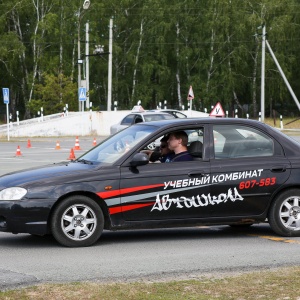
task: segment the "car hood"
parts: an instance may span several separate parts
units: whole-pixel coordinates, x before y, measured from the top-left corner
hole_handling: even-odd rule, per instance
[[[61,183],[73,182],[77,180],[82,180],[82,178],[88,178],[88,174],[91,174],[92,170],[99,169],[99,165],[95,165],[85,164],[81,162],[74,162],[63,162],[55,164],[32,168],[14,172],[3,175],[0,178],[0,190],[7,187],[18,186],[25,186],[29,184],[37,185],[41,182],[50,184]]]

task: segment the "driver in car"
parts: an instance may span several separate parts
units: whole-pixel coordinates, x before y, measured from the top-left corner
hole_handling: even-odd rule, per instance
[[[164,163],[169,162],[173,159],[174,155],[175,155],[173,151],[169,149],[167,141],[169,137],[168,136],[164,136],[160,141],[159,151],[157,150],[152,151],[148,150],[142,151],[145,153],[149,156],[149,161],[152,162],[159,162]]]
[[[171,151],[174,151],[175,155],[174,156],[170,162],[188,161],[192,161],[194,159],[193,158],[187,149],[188,139],[188,137],[185,131],[178,131],[170,134],[168,140],[167,139],[168,146]]]

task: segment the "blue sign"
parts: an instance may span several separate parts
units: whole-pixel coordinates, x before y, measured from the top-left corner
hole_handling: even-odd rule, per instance
[[[80,89],[79,87],[78,93],[79,101],[86,101],[86,88],[81,87]]]
[[[9,104],[9,88],[2,88],[3,94],[4,105],[5,104]]]

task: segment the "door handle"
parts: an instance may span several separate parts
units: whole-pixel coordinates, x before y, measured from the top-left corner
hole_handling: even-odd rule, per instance
[[[188,176],[191,177],[204,177],[205,175],[206,174],[202,171],[198,172],[192,172],[188,173]]]
[[[271,168],[271,172],[278,173],[287,171],[286,170],[286,166],[275,166]]]

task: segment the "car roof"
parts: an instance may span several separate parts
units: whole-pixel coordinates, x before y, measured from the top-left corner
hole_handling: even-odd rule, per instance
[[[168,113],[159,111],[145,111],[141,112],[132,112],[127,115],[134,114],[149,115],[153,115],[153,114],[155,115],[160,114],[165,115],[169,115]]]
[[[162,120],[142,123],[145,125],[149,125],[156,126],[161,128],[165,128],[176,126],[185,126],[201,124],[212,124],[216,125],[221,124],[228,125],[232,124],[233,125],[241,125],[254,126],[262,129],[268,132],[272,132],[273,135],[277,130],[266,124],[256,120],[237,118],[229,118],[209,117],[196,118],[177,118],[166,120]],[[281,136],[282,133],[278,131]]]
[[[151,109],[146,111],[150,112],[154,112],[167,111],[177,111],[181,112],[179,110],[173,109]]]
[[[196,118],[176,118],[167,120],[163,120],[148,122],[143,122],[142,124],[147,126],[153,126],[157,127],[161,131],[166,130],[171,128],[177,131],[176,127],[184,126],[205,125],[235,125],[255,127],[257,129],[261,129],[266,133],[270,135],[278,141],[284,141],[286,151],[289,147],[289,151],[293,148],[299,150],[299,144],[297,141],[286,135],[279,130],[266,124],[256,120],[247,119],[239,118],[231,118],[209,117]],[[140,123],[131,126],[139,126]]]
[[[150,110],[147,110],[147,112],[163,112],[161,113],[166,112],[179,112],[183,114],[184,114],[184,112],[179,110],[173,109],[154,109]]]

